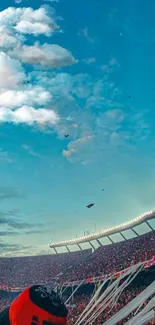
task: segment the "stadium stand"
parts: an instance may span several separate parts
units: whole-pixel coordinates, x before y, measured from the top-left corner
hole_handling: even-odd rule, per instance
[[[126,289],[124,291],[112,310],[110,308],[106,308],[105,312],[100,316],[99,316],[97,320],[94,324],[96,325],[100,325],[107,320],[124,306],[126,305],[141,292],[155,279],[155,268],[154,266],[144,272],[141,272],[135,279],[130,286]],[[90,300],[92,295],[94,291],[94,284],[89,284],[80,287],[73,297],[68,305],[69,312],[68,321],[67,325],[74,325],[77,319],[84,309]],[[0,291],[0,311],[6,308],[15,297],[18,293],[10,293]],[[66,291],[62,297],[64,301],[64,303],[71,293],[71,288],[68,288],[68,292]],[[133,313],[122,321],[119,322],[118,325],[122,325],[129,320]],[[146,301],[141,307],[146,304]],[[148,325],[153,323],[147,323]]]
[[[12,288],[19,287],[25,287],[32,284],[41,283],[50,283],[56,280],[61,284],[72,281],[81,280],[85,278],[95,277],[107,274],[112,274],[126,268],[139,262],[154,259],[155,253],[155,232],[151,232],[129,240],[101,247],[100,247],[95,251],[87,250],[71,253],[67,253],[55,255],[49,255],[30,257],[6,258],[0,258],[0,280],[1,288],[4,288],[5,285]],[[111,316],[127,304],[144,289],[148,286],[150,274],[155,277],[155,267],[153,264],[148,270],[143,271],[139,282],[131,285],[124,291],[112,310],[107,308],[105,312],[95,321],[94,325],[100,325],[104,322]],[[89,284],[80,287],[71,300],[69,304],[69,312],[68,325],[73,325],[90,299],[91,296],[94,289],[94,284],[87,283]],[[4,309],[15,297],[13,293],[4,290],[0,292],[0,311]],[[118,325],[123,325],[133,314],[133,313],[124,320],[119,322]],[[66,300],[66,296],[64,296],[64,300]],[[66,290],[65,295],[68,294]]]
[[[143,235],[126,241],[108,245],[100,247],[91,254],[85,261],[80,263],[74,267],[70,268],[62,277],[61,280],[62,282],[67,281],[73,281],[80,280],[85,278],[96,277],[101,275],[114,273],[118,271],[122,270],[128,267],[133,264],[135,264],[142,261],[149,260],[155,255],[155,232],[150,232]]]
[[[71,266],[79,260],[81,260],[91,253],[90,248],[89,250],[79,251],[80,252],[65,253],[57,255],[30,256],[22,257],[4,258],[0,258],[0,286],[7,285],[10,287],[25,287],[30,285],[39,283],[41,284],[50,282],[56,277],[60,274],[66,269]]]

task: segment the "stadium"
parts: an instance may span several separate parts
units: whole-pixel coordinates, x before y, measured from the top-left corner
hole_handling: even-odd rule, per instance
[[[155,126],[155,1],[129,0],[0,0],[0,7],[0,256],[0,325],[155,325]]]
[[[25,287],[35,284],[43,284],[51,287],[58,292],[68,307],[69,311],[68,320],[68,325],[79,324],[93,324],[97,325],[106,324],[154,324],[155,275],[155,232],[151,223],[155,216],[155,211],[149,211],[130,221],[109,229],[76,239],[59,242],[50,243],[51,255],[4,258],[0,258],[0,311],[7,307],[19,294]],[[147,227],[144,234],[139,234],[135,227],[144,223]],[[122,236],[122,241],[116,242],[112,241],[112,235],[118,233]],[[101,239],[106,236],[110,239],[110,244],[104,246],[101,242]],[[126,230],[131,230],[134,234],[134,238],[126,239]],[[57,248],[66,246],[67,252],[58,254]],[[76,244],[78,250],[71,252],[69,247]],[[83,243],[88,243],[91,247],[86,249],[81,248]],[[98,242],[98,248],[95,249],[94,240]]]

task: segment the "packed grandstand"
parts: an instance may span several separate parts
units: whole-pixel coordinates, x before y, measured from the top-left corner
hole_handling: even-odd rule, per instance
[[[19,257],[7,258],[0,258],[0,311],[2,311],[19,293],[23,288],[33,284],[45,284],[53,286],[57,289],[69,308],[68,325],[79,324],[91,324],[100,325],[104,323],[109,324],[128,324],[129,319],[136,317],[146,309],[145,315],[150,315],[151,319],[149,323],[149,316],[146,322],[133,322],[130,324],[152,324],[153,314],[147,314],[152,311],[148,308],[149,302],[154,307],[153,301],[155,290],[153,285],[155,278],[155,232],[152,231],[135,238],[113,244],[102,246],[93,251],[90,249],[73,252],[40,256]],[[131,308],[130,312],[123,314],[123,318],[118,318],[112,323],[112,316],[115,315],[125,307],[132,305],[132,301],[136,296],[135,306]],[[92,300],[91,308],[85,308]],[[110,290],[113,290],[113,297],[109,295]],[[92,310],[92,315],[89,314],[89,310]],[[139,294],[143,292],[142,296]]]

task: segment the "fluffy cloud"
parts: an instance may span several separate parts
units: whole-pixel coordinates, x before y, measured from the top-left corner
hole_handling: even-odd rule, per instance
[[[40,35],[41,34],[45,34],[46,36],[50,36],[51,32],[51,27],[49,25],[38,22],[33,22],[24,20],[20,20],[22,21],[18,22],[15,28],[15,30],[21,33],[26,34],[32,34],[36,36]]]
[[[27,81],[26,71],[21,63],[39,64],[44,67],[51,68],[58,68],[76,63],[76,61],[70,52],[60,46],[48,44],[39,45],[39,43],[35,43],[33,46],[23,45],[26,38],[22,34],[32,34],[36,36],[39,35],[44,34],[48,36],[58,28],[56,21],[55,13],[53,9],[47,10],[47,7],[42,7],[37,10],[33,10],[32,8],[14,8],[10,7],[0,12],[0,49],[2,50],[0,53],[0,123],[4,123],[7,122],[16,124],[23,123],[30,125],[38,124],[43,127],[46,126],[50,127],[59,122],[59,115],[53,110],[45,109],[47,105],[51,104],[52,94],[49,87],[47,91],[45,88],[34,83],[31,78]]]
[[[12,59],[7,55],[3,52],[0,52],[0,89],[10,89],[15,88],[26,79],[26,77],[23,69],[19,61]]]
[[[51,99],[51,94],[47,91],[40,87],[35,87],[29,90],[10,90],[0,91],[0,106],[2,106],[8,108],[15,108],[20,107],[24,105],[31,105],[29,106],[38,105],[46,105]]]
[[[70,52],[64,48],[58,45],[52,44],[54,45],[46,44],[46,43],[42,45],[36,44],[33,46],[24,46],[14,52],[15,55],[19,58],[25,63],[36,64],[40,64],[41,66],[53,68],[59,68],[71,65],[76,63],[77,62]]]
[[[67,159],[71,157],[72,155],[76,154],[79,150],[83,149],[86,144],[91,141],[93,137],[89,135],[90,136],[88,136],[81,138],[78,139],[69,143],[68,148],[68,150],[63,150],[63,156],[67,158]]]
[[[0,27],[0,47],[1,49],[5,49],[6,50],[14,47],[17,46],[17,38],[13,36],[11,32],[5,28],[1,26]]]
[[[0,107],[0,122],[11,122],[17,124],[25,123],[26,124],[31,125],[36,124],[43,125],[47,124],[50,126],[51,126],[57,123],[59,119],[59,118],[56,112],[52,110],[42,109],[36,109],[33,107],[25,106],[23,106],[15,110],[13,110],[7,109],[3,107]]]
[[[45,8],[42,7],[36,10],[34,10],[31,8],[16,8],[10,7],[0,12],[0,26],[4,27],[13,31],[13,29],[20,33],[27,34],[32,34],[36,35],[45,34],[46,36],[50,36],[58,27],[55,21],[55,18],[49,17],[49,16]]]

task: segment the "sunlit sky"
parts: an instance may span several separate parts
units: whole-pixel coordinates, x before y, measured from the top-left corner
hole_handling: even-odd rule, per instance
[[[0,256],[44,253],[49,252],[48,243],[52,240],[61,240],[83,235],[84,231],[92,232],[121,223],[155,207],[155,134],[154,127],[155,109],[155,22],[154,18],[155,6],[154,0],[145,1],[137,0],[126,1],[122,0],[91,0],[87,1],[79,0],[42,1],[38,0],[2,0],[0,4],[0,172],[1,179],[0,186]],[[88,203],[96,203],[90,210],[85,207]]]

